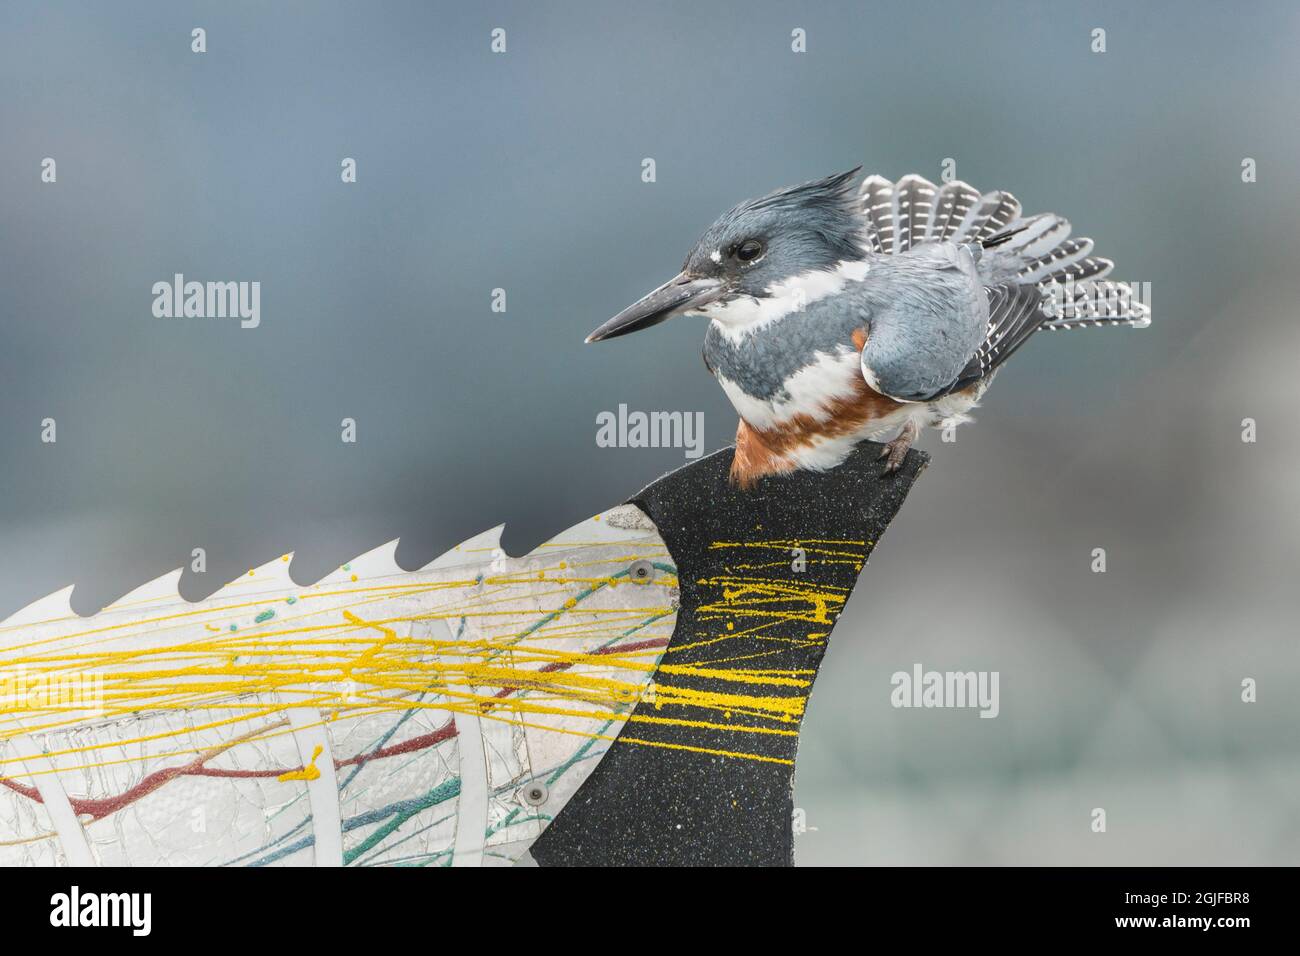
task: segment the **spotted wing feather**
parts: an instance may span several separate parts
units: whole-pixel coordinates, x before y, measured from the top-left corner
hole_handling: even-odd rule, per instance
[[[913,174],[903,178],[894,186],[892,198],[892,216],[895,227],[894,232],[895,238],[894,251],[898,253],[905,252],[925,241],[928,231],[937,190],[934,184],[920,176]]]
[[[894,253],[893,183],[878,174],[865,178],[860,187],[861,208],[867,223],[867,242],[871,251],[881,254],[890,254]]]
[[[984,289],[989,301],[989,324],[985,339],[955,381],[939,395],[960,391],[991,375],[1004,362],[1040,327],[1047,317],[1041,309],[1042,294],[1034,287],[1010,283]]]

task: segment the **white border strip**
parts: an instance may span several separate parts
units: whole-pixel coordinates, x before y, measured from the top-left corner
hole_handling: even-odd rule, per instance
[[[343,867],[342,829],[335,767],[328,734],[318,710],[311,708],[291,707],[286,711],[304,769],[311,764],[317,746],[322,749],[314,764],[319,773],[316,778],[305,781],[313,820],[315,866],[320,867]]]
[[[89,845],[85,830],[73,810],[65,790],[51,761],[41,754],[36,742],[29,735],[21,734],[10,738],[14,745],[22,751],[30,752],[30,756],[19,757],[32,774],[32,780],[37,790],[54,826],[69,866],[94,867],[98,865]]]
[[[454,716],[457,730],[460,778],[460,789],[457,808],[457,821],[452,863],[453,867],[482,867],[488,817],[488,768],[480,718],[476,713],[456,712]]]

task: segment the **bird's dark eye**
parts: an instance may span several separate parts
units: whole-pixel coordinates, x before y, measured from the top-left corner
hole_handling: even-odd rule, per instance
[[[740,243],[736,250],[735,254],[738,259],[744,262],[750,262],[755,260],[763,254],[764,248],[763,244],[759,241],[754,239],[749,239]]]

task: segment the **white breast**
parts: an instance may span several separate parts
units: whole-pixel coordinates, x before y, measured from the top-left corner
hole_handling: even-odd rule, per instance
[[[816,352],[812,362],[788,378],[785,383],[786,395],[770,401],[750,395],[736,383],[720,374],[716,376],[736,410],[751,426],[764,430],[781,427],[797,416],[806,416],[816,421],[825,421],[830,414],[828,407],[836,401],[852,397],[860,380],[857,353],[848,347],[835,354]]]

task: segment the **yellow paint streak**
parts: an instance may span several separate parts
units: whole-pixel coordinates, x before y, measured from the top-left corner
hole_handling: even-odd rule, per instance
[[[757,754],[687,745],[675,743],[634,738],[626,735],[618,737],[618,743],[635,744],[647,746],[681,750],[748,760],[786,765],[794,765],[792,760]]]
[[[612,740],[597,729],[609,720],[647,728],[675,728],[736,735],[736,741],[797,735],[813,672],[754,667],[755,659],[823,637],[843,607],[848,589],[813,586],[793,573],[781,578],[757,577],[754,556],[802,546],[811,562],[862,559],[861,541],[715,542],[715,549],[735,549],[738,562],[718,577],[699,582],[710,595],[697,616],[706,626],[730,629],[673,649],[674,653],[737,640],[769,642],[772,651],[744,648],[710,661],[660,663],[663,647],[596,653],[597,649],[671,636],[675,622],[669,592],[680,583],[668,572],[638,584],[614,576],[634,560],[670,557],[662,547],[586,562],[570,542],[565,560],[513,572],[452,580],[373,579],[354,587],[329,585],[206,601],[202,606],[159,613],[163,604],[130,618],[109,611],[99,623],[0,649],[0,741],[19,733],[44,733],[143,715],[180,714],[174,728],[111,741],[101,733],[48,740],[47,757],[61,757],[58,773],[211,751],[212,746],[183,746],[205,734],[225,735],[230,747],[287,735],[284,716],[287,707],[318,707],[330,723],[409,711],[468,713],[522,727],[583,738]],[[99,682],[94,711],[77,701],[17,699],[3,690],[16,671],[30,681],[57,682],[92,673]],[[697,745],[687,735],[670,742],[623,734],[621,742],[777,763],[790,761],[733,748]],[[601,607],[600,594],[624,584],[646,598],[635,607]],[[280,775],[282,781],[318,779],[319,747],[307,766]],[[428,637],[437,620],[462,640]],[[273,606],[274,620],[256,624],[253,618]]]
[[[316,745],[311,760],[307,766],[297,771],[291,771],[281,774],[276,779],[281,782],[298,781],[310,781],[318,779],[321,774],[316,762],[324,750],[321,745]]]

